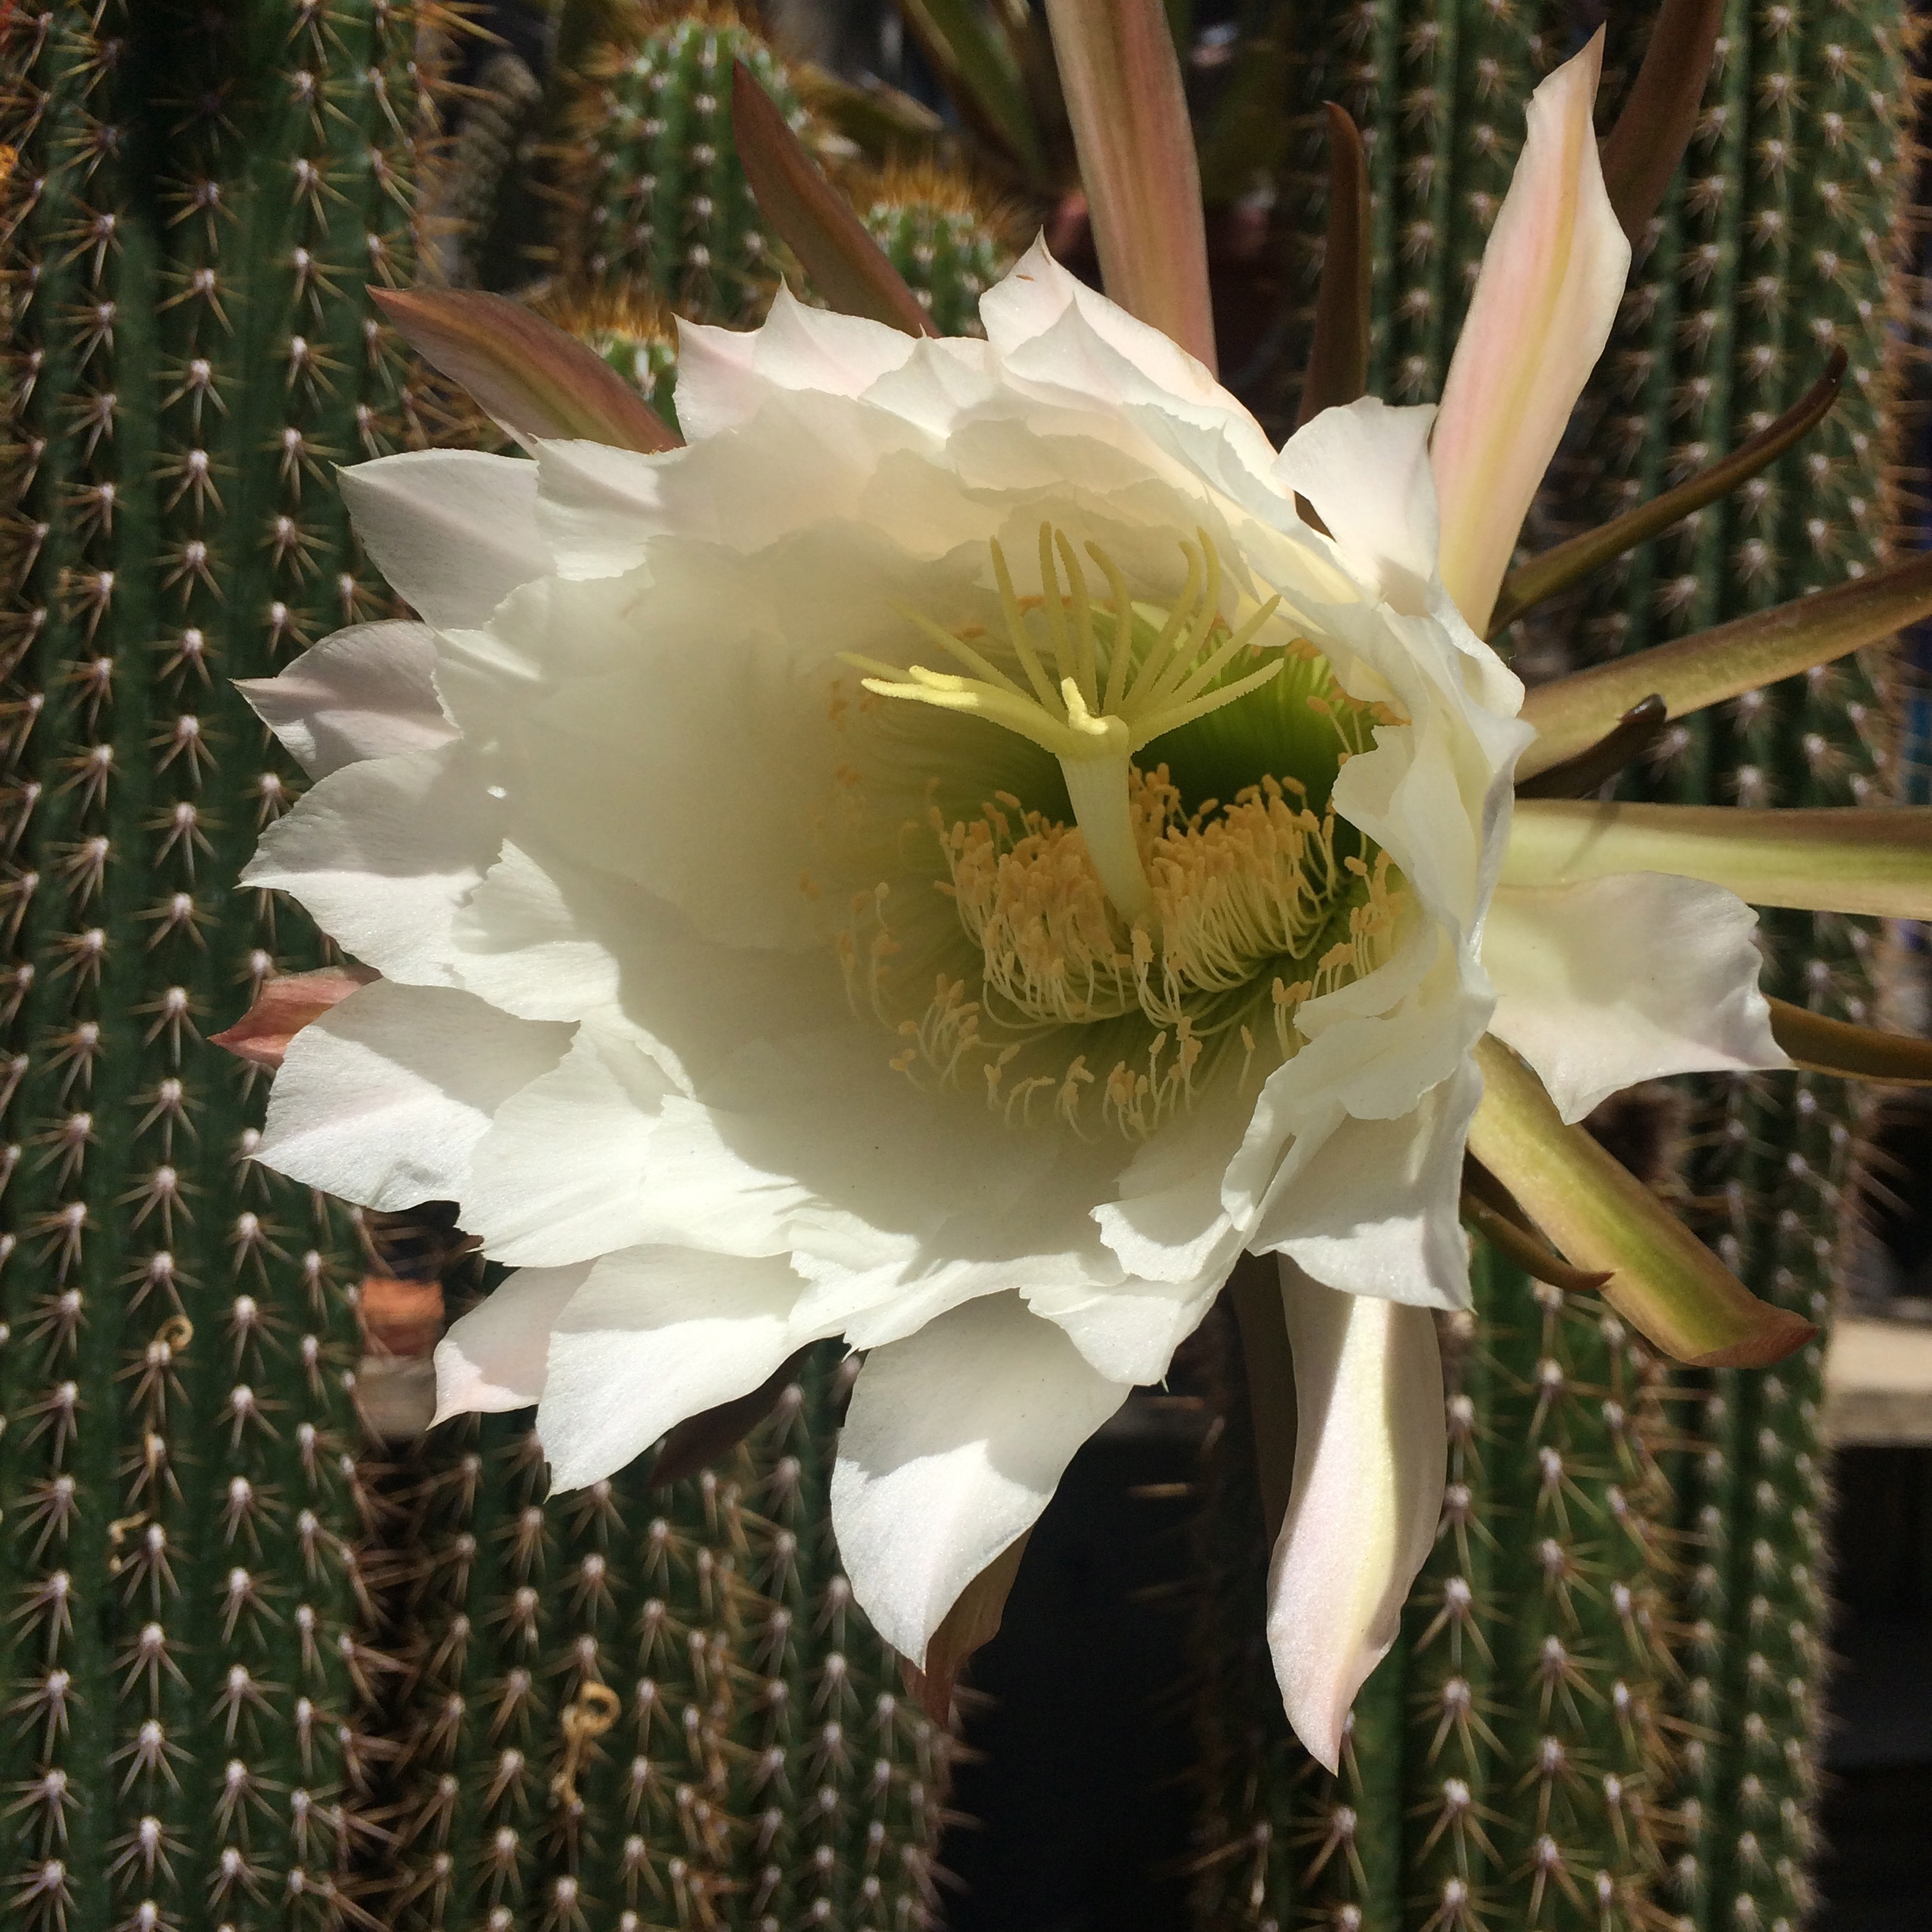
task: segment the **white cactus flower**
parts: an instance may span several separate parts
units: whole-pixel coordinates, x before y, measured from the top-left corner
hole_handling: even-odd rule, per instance
[[[386,458],[343,478],[359,534],[421,621],[340,632],[250,695],[316,783],[264,838],[246,881],[287,891],[379,979],[296,1035],[276,1081],[259,1158],[298,1180],[381,1209],[444,1197],[511,1276],[438,1350],[442,1413],[530,1406],[560,1488],[602,1478],[687,1417],[758,1387],[803,1343],[836,1335],[864,1351],[832,1488],[834,1526],[857,1597],[886,1638],[915,1661],[962,1589],[1033,1523],[1073,1454],[1136,1385],[1157,1382],[1244,1251],[1281,1256],[1305,1429],[1270,1627],[1297,1728],[1327,1762],[1436,1528],[1443,1427],[1431,1310],[1467,1302],[1458,1194],[1485,1028],[1516,1046],[1574,1118],[1615,1087],[1676,1069],[1782,1065],[1758,994],[1749,910],[1715,886],[1649,874],[1501,893],[1522,687],[1457,608],[1486,610],[1535,481],[1607,330],[1628,258],[1596,179],[1588,55],[1542,88],[1443,412],[1365,401],[1320,415],[1279,451],[1199,364],[1033,250],[983,302],[986,340],[923,340],[781,299],[760,330],[684,331],[677,402],[689,447],[666,454],[540,441],[530,461],[446,451]]]

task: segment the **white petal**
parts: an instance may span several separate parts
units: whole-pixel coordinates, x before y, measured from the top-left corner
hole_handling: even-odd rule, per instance
[[[1001,281],[983,294],[979,307],[988,341],[1004,361],[1022,361],[1031,373],[1045,373],[1041,365],[1027,361],[1024,352],[1054,333],[1069,313],[1139,380],[1124,385],[1114,371],[1096,388],[1092,365],[1069,362],[1054,373],[1101,400],[1140,399],[1152,391],[1169,400],[1225,410],[1240,409],[1207,367],[1165,335],[1083,283],[1054,260],[1041,237]]]
[[[357,626],[334,634],[298,657],[274,679],[236,680],[235,687],[307,773],[318,778],[352,762],[443,746],[459,736],[437,698],[433,680],[436,657],[434,635],[426,625],[396,622]]]
[[[860,1373],[843,1431],[830,1494],[834,1534],[857,1601],[888,1643],[919,1664],[932,1633],[968,1583],[1036,1521],[1076,1448],[1119,1407],[1128,1388],[1099,1376],[1057,1327],[1030,1313],[1016,1295],[979,1298],[938,1318],[909,1339],[873,1350]]]
[[[431,625],[447,628],[479,625],[514,588],[552,569],[552,556],[538,531],[536,517],[537,467],[529,461],[474,451],[440,450],[414,451],[380,459],[339,472],[340,485],[358,537],[395,590]]]
[[[1660,874],[1616,874],[1557,887],[1502,887],[1495,893],[1483,934],[1482,959],[1500,996],[1490,1029],[1523,1056],[1540,1074],[1567,1121],[1579,1121],[1608,1095],[1641,1081],[1677,1073],[1777,1068],[1791,1064],[1771,1035],[1769,1008],[1758,985],[1762,960],[1754,941],[1758,914],[1729,890],[1702,881]]]
[[[625,908],[609,903],[625,895],[621,884],[601,877],[571,877],[568,890],[559,874],[515,844],[506,841],[500,858],[458,911],[452,926],[452,970],[459,984],[505,1011],[527,1018],[576,1020],[617,1003],[620,965],[614,952],[597,936],[597,916],[608,908],[611,926],[621,927]]]
[[[678,343],[674,395],[679,427],[687,444],[701,441],[747,420],[769,394],[771,384],[762,379],[756,368],[758,330],[734,330],[680,318],[676,318]]]
[[[1467,1307],[1470,1298],[1466,1244],[1458,1221],[1462,1166],[1469,1125],[1481,1095],[1481,1080],[1466,1060],[1450,1078],[1425,1093],[1412,1112],[1391,1120],[1342,1118],[1264,1212],[1249,1245],[1257,1252],[1280,1252],[1331,1290],[1443,1309]]]
[[[1065,1331],[1090,1365],[1108,1381],[1133,1387],[1156,1384],[1166,1376],[1176,1348],[1196,1329],[1221,1289],[1231,1263],[1230,1260],[1191,1282],[1132,1281],[1116,1286],[1043,1288],[1024,1291],[1028,1306]]]
[[[528,788],[552,845],[584,863],[627,875],[683,911],[706,935],[736,945],[818,947],[822,930],[800,883],[822,853],[813,829],[819,789],[833,768],[836,737],[824,698],[829,678],[807,695],[776,639],[724,634],[705,653],[642,646],[623,674],[573,680],[532,717],[528,727],[536,780]]]
[[[557,1064],[571,1037],[568,1027],[515,1020],[464,993],[374,981],[295,1034],[271,1089],[264,1133],[256,1157],[290,1178],[368,1207],[395,1211],[429,1200],[459,1199],[466,1183],[470,1152],[496,1110],[511,1095]]]
[[[451,925],[459,908],[499,855],[502,812],[474,773],[463,744],[348,765],[322,780],[267,832],[241,878],[242,884],[290,891],[339,945],[392,979],[426,985],[451,985]]]
[[[464,1229],[478,1238],[491,1258],[515,1265],[555,1265],[637,1244],[652,1233],[653,1194],[665,1186],[668,1176],[650,1172],[647,1160],[657,1115],[672,1086],[657,1065],[614,1028],[586,1022],[558,1065],[504,1103],[475,1151],[462,1205]]]
[[[900,455],[932,456],[932,437],[904,417],[846,397],[810,391],[773,390],[755,424],[665,455],[647,455],[580,441],[545,441],[534,445],[542,474],[538,522],[565,577],[582,580],[620,576],[653,556],[655,540],[668,534],[701,539],[748,554],[792,532],[838,521],[889,519],[900,491],[886,489],[882,474]],[[922,518],[903,515],[886,526],[916,535]]]
[[[1275,452],[1250,413],[1203,364],[1169,338],[1068,274],[1038,241],[1005,279],[981,298],[981,315],[1005,391],[1045,405],[1101,404],[1105,415],[1090,418],[1090,427],[1103,434],[1128,432],[1148,454],[1158,447],[1200,478],[1219,482],[1244,501],[1259,492],[1265,514],[1290,522],[1293,515],[1270,476]],[[889,381],[879,388],[882,399],[896,393]],[[1030,411],[1037,424],[1044,410]]]
[[[559,1315],[590,1273],[590,1263],[560,1269],[522,1269],[512,1273],[480,1303],[453,1323],[434,1351],[438,1401],[432,1426],[460,1413],[503,1412],[535,1405],[543,1391],[552,1329]]]
[[[1297,1428],[1292,1494],[1269,1576],[1268,1641],[1290,1722],[1306,1748],[1331,1771],[1337,1769],[1346,1720],[1359,1688],[1394,1642],[1407,1592],[1433,1544],[1447,1477],[1446,1421],[1434,1318],[1425,1310],[1339,1294],[1308,1280],[1286,1261],[1282,1265],[1283,1303],[1294,1357]]]
[[[642,1248],[606,1255],[592,1266],[586,1281],[555,1322],[536,1428],[550,1463],[552,1485],[564,1491],[597,1481],[623,1467],[678,1422],[758,1387],[808,1336],[794,1337],[789,1316],[800,1285],[783,1259],[748,1260],[672,1249]]]
[[[617,577],[638,567],[649,552],[651,539],[670,523],[666,504],[676,504],[679,473],[690,463],[688,451],[659,457],[578,440],[540,440],[533,446],[541,474],[539,525],[561,575],[575,580]]]
[[[1307,497],[1356,573],[1397,609],[1412,614],[1425,608],[1427,586],[1436,567],[1438,510],[1428,450],[1429,432],[1436,416],[1433,406],[1392,407],[1372,397],[1323,411],[1290,437],[1274,467],[1282,485]]]
[[[1442,513],[1441,577],[1474,629],[1484,631],[1526,511],[1567,425],[1572,409],[1608,337],[1627,281],[1631,253],[1604,188],[1593,116],[1604,44],[1601,30],[1582,53],[1549,75],[1528,103],[1526,140],[1491,237],[1445,382],[1432,455]]]
[[[860,396],[874,381],[904,365],[914,350],[915,339],[885,324],[807,307],[782,284],[762,328],[742,333],[680,320],[680,346],[676,392],[679,425],[689,441],[698,442],[747,421],[769,395],[777,390],[807,390],[851,397]]]

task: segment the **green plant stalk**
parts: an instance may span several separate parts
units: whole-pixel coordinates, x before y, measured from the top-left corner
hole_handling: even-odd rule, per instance
[[[0,1728],[0,1897],[26,1927],[346,1923],[369,1826],[361,1552],[370,1502],[353,1461],[358,1238],[342,1212],[252,1166],[263,1091],[204,1038],[238,1013],[260,974],[317,964],[324,947],[298,915],[227,889],[265,814],[291,800],[297,781],[227,682],[271,672],[349,613],[381,611],[386,593],[355,552],[326,471],[331,461],[395,446],[408,413],[398,358],[362,294],[366,277],[410,271],[409,196],[424,96],[414,61],[421,6],[261,0],[213,14],[184,0],[57,1],[11,9],[6,137],[21,152],[6,192],[10,503],[5,560],[8,1091],[4,1354],[0,1355],[0,1556],[11,1600],[0,1647],[9,1708]]]

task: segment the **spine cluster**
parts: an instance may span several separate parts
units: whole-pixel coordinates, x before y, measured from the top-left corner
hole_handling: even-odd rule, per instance
[[[1437,1546],[1413,1594],[1400,1640],[1358,1697],[1337,1778],[1315,1766],[1287,1732],[1249,1604],[1267,1588],[1259,1506],[1241,1446],[1249,1421],[1235,1365],[1209,1341],[1196,1373],[1230,1418],[1204,1470],[1209,1612],[1196,1639],[1204,1847],[1193,1895],[1201,1926],[1428,1926],[1432,1932],[1475,1932],[1488,1926],[1646,1927],[1668,1858],[1667,1805],[1674,1761],[1670,1720],[1671,1497],[1659,1454],[1672,1440],[1668,1378],[1654,1358],[1593,1297],[1570,1296],[1478,1258],[1478,1313],[1443,1324],[1450,1432],[1449,1491]]]
[[[1694,467],[1792,405],[1839,346],[1851,361],[1844,395],[1824,424],[1767,474],[1634,556],[1616,588],[1615,616],[1582,628],[1590,655],[1631,650],[1839,582],[1883,560],[1893,514],[1880,463],[1894,442],[1896,274],[1911,174],[1907,24],[1894,13],[1841,2],[1810,11],[1733,6],[1680,184],[1640,248],[1630,298],[1597,387],[1591,456],[1559,513],[1593,517]],[[1701,1929],[1800,1925],[1809,1911],[1825,1665],[1826,1472],[1820,1435],[1822,1342],[1769,1372],[1679,1377],[1689,1447],[1673,1462],[1682,1576],[1677,1594],[1679,1843],[1664,1903]],[[1695,1087],[1683,1186],[1694,1223],[1759,1295],[1822,1320],[1852,1214],[1859,1093],[1829,1076],[1790,1074]],[[1627,784],[1631,795],[1753,807],[1878,803],[1889,789],[1882,666],[1851,658],[1689,721]],[[1773,912],[1764,915],[1767,991],[1837,1019],[1870,1019],[1876,936],[1869,921]]]
[[[403,0],[46,0],[13,8],[4,28],[5,481],[0,811],[0,1909],[31,1932],[353,1926],[919,1926],[928,1913],[945,1740],[898,1693],[897,1668],[852,1607],[825,1526],[833,1395],[823,1363],[714,1480],[653,1492],[637,1472],[588,1498],[552,1502],[526,1425],[462,1425],[397,1454],[365,1446],[355,1406],[359,1283],[404,1267],[344,1209],[252,1163],[266,1087],[206,1039],[241,1014],[264,976],[324,964],[329,949],[291,904],[232,886],[263,823],[295,802],[303,781],[233,691],[343,625],[395,613],[346,526],[332,467],[451,434],[451,402],[380,327],[365,286],[414,279],[426,175],[441,170],[434,63],[460,23]],[[664,335],[612,309],[610,350],[662,376]]]

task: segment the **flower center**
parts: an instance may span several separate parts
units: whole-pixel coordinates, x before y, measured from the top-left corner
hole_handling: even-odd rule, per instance
[[[1134,1136],[1149,1133],[1189,1099],[1219,1059],[1237,1058],[1243,1076],[1294,1055],[1301,1004],[1374,969],[1391,950],[1403,897],[1399,873],[1329,803],[1335,773],[1395,715],[1346,696],[1316,647],[1290,631],[1263,642],[1278,598],[1223,617],[1222,565],[1204,533],[1182,545],[1187,579],[1172,605],[1135,598],[1106,551],[1087,546],[1110,593],[1097,603],[1066,536],[1041,529],[1041,595],[1019,596],[998,545],[990,547],[1001,623],[948,630],[919,612],[904,614],[961,670],[942,672],[851,657],[867,697],[833,710],[855,742],[841,777],[842,870],[860,885],[838,941],[854,998],[902,1039],[893,1064],[914,1076],[977,1085],[1016,1122],[1055,1115],[1084,1132],[1090,1115]]]
[[[1043,522],[1038,538],[1042,595],[1019,598],[1000,544],[990,545],[1005,627],[1005,642],[1024,685],[969,641],[910,608],[903,614],[971,675],[895,666],[848,653],[843,660],[866,673],[864,687],[879,695],[981,717],[1032,741],[1057,756],[1088,856],[1108,897],[1125,918],[1136,920],[1150,911],[1153,897],[1133,833],[1128,790],[1131,758],[1149,743],[1228,705],[1271,680],[1282,668],[1281,657],[1223,683],[1222,672],[1251,646],[1281,601],[1271,597],[1231,631],[1221,616],[1222,574],[1219,556],[1204,531],[1196,531],[1197,544],[1181,543],[1189,573],[1179,600],[1166,612],[1135,601],[1116,563],[1095,543],[1086,549],[1108,582],[1112,606],[1096,608],[1071,540]]]

